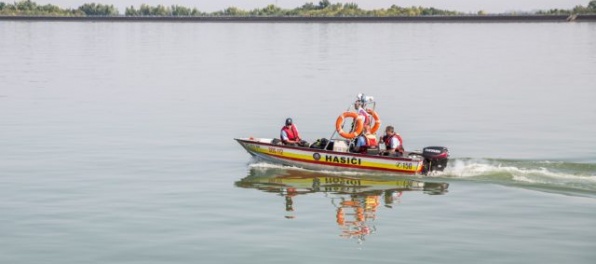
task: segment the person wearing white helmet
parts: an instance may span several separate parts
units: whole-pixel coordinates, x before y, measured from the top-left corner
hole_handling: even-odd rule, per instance
[[[362,116],[364,122],[364,126],[369,125],[370,125],[370,118],[368,114],[364,108],[363,108],[365,104],[364,101],[360,100],[356,100],[354,103],[354,108],[356,112],[359,116]]]
[[[357,95],[357,99],[354,103],[354,108],[356,112],[359,116],[363,118],[363,124],[364,128],[361,134],[356,137],[355,141],[355,145],[354,152],[365,152],[368,147],[372,147],[377,144],[372,142],[368,140],[369,133],[371,126],[371,118],[364,108],[367,102],[367,98],[372,98],[361,93]]]

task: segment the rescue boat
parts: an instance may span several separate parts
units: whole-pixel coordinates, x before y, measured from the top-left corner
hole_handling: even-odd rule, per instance
[[[336,121],[336,128],[329,139],[323,138],[312,144],[303,146],[282,144],[281,140],[272,138],[234,138],[238,143],[251,155],[261,160],[275,164],[290,166],[312,170],[337,171],[352,171],[369,173],[373,172],[403,174],[421,174],[426,175],[432,172],[443,171],[448,163],[449,153],[447,147],[437,146],[424,147],[421,151],[406,151],[398,156],[388,156],[380,155],[379,147],[371,148],[364,153],[358,153],[352,152],[355,137],[361,133],[363,129],[362,119],[348,107],[348,111],[341,114]],[[376,133],[381,124],[380,116],[375,111],[376,104],[372,98],[359,94],[358,99],[373,106],[365,110],[372,118],[371,133]],[[352,129],[347,132],[343,130],[346,118],[353,118]]]

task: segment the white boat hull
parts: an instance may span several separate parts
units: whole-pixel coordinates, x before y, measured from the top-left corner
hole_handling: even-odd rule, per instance
[[[412,158],[402,157],[393,157],[345,152],[340,152],[310,148],[271,144],[271,139],[253,138],[234,139],[239,142],[250,154],[258,158],[271,163],[308,169],[312,170],[345,171],[375,172],[382,173],[415,174],[421,174],[424,170],[424,158],[417,156]]]

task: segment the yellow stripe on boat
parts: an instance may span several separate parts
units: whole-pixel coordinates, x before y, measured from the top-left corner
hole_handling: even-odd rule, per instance
[[[261,146],[254,144],[247,144],[247,148],[254,152],[266,155],[306,162],[328,164],[338,164],[347,165],[351,167],[356,167],[377,169],[394,170],[416,173],[422,170],[421,161],[417,160],[412,161],[404,160],[399,160],[379,159],[379,156],[373,156],[369,157],[363,156],[352,156],[352,153],[329,153],[325,152],[312,154],[311,152],[307,153],[300,153],[305,151],[303,151],[291,148],[286,148],[271,146]]]

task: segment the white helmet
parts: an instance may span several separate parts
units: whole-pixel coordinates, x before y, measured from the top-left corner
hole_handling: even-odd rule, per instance
[[[368,102],[372,102],[374,101],[374,97],[372,96],[366,96],[365,94],[361,93],[360,92],[357,96],[357,100],[362,102],[362,104],[364,104]]]

